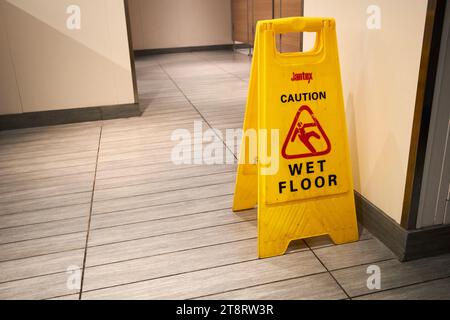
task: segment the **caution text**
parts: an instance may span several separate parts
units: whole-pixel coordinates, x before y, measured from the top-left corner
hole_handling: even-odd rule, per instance
[[[281,95],[280,101],[284,104],[288,103],[303,102],[311,101],[326,100],[327,98],[327,94],[324,90],[319,92],[307,92],[303,93],[285,94]]]

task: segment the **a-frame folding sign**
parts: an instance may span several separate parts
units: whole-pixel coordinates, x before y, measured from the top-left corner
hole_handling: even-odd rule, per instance
[[[358,240],[358,232],[356,219],[351,169],[336,36],[336,25],[333,18],[290,18],[260,21],[257,26],[253,60],[241,150],[233,207],[234,211],[248,210],[258,204],[258,253],[261,258],[284,254],[292,240],[328,235],[337,245]],[[290,32],[316,32],[316,43],[311,52],[279,53],[276,47],[276,35]],[[252,145],[249,141],[249,131],[257,132],[257,155],[251,159]]]

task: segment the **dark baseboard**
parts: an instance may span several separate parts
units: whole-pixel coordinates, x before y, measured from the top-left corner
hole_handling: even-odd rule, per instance
[[[253,45],[245,43],[236,43],[238,44],[234,44],[233,47],[235,49],[246,49],[253,48]]]
[[[423,253],[431,253],[428,255],[437,255],[441,254],[450,253],[450,225],[441,226],[428,228],[419,230],[410,231],[408,234],[408,239],[407,248],[405,254],[405,260],[412,260],[421,258],[427,256]]]
[[[84,122],[115,119],[141,116],[142,113],[138,103],[133,104],[129,104],[110,106],[93,107],[72,109],[46,111],[40,112],[26,113],[10,115],[4,115],[0,116],[0,131],[25,128],[56,125]]]
[[[161,54],[176,53],[197,52],[202,51],[227,50],[246,48],[250,48],[248,44],[224,44],[222,45],[196,46],[190,47],[165,48],[151,49],[135,50],[134,53],[136,57],[151,55]]]
[[[407,233],[402,227],[389,217],[381,210],[375,206],[357,192],[355,192],[355,202],[358,220],[362,225],[366,228],[377,238],[381,241],[401,260],[403,260],[405,247],[406,247]]]
[[[355,192],[355,199],[358,221],[391,250],[397,256],[400,261],[406,261],[428,257],[446,253],[450,253],[450,225],[440,226],[416,230],[406,230],[396,222],[389,217],[381,210],[374,205],[357,192]]]

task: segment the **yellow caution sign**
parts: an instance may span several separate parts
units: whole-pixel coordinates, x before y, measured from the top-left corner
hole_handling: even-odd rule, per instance
[[[338,54],[335,19],[297,17],[262,21],[257,24],[254,52],[241,151],[233,207],[234,211],[248,210],[258,204],[258,253],[261,258],[284,254],[291,240],[327,235],[337,244],[358,241],[358,236],[347,134]],[[311,52],[279,53],[276,47],[276,35],[289,32],[316,32],[316,43]]]

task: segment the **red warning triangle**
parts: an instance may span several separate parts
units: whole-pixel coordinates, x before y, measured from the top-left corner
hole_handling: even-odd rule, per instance
[[[325,155],[331,152],[331,145],[330,141],[315,115],[312,111],[309,106],[303,105],[297,112],[283,146],[282,155],[285,159],[297,159]]]

